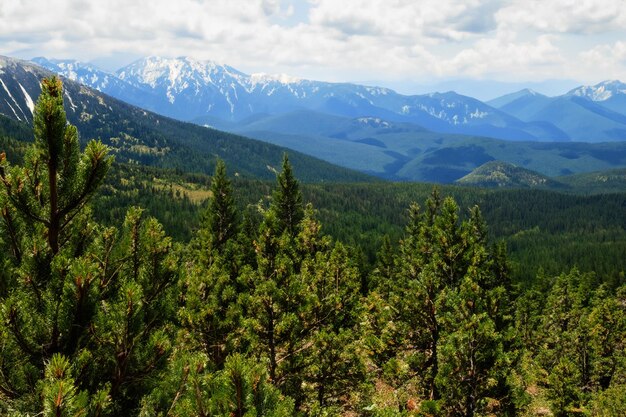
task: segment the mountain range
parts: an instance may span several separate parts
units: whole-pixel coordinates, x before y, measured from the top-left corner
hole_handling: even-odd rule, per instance
[[[339,167],[292,150],[228,133],[168,118],[131,105],[69,79],[64,79],[64,104],[68,121],[77,126],[82,142],[92,138],[100,139],[111,148],[117,162],[146,165],[191,172],[212,173],[217,156],[225,161],[231,173],[248,177],[272,179],[280,165],[283,153],[288,151],[299,177],[306,181],[372,181],[369,176]],[[30,62],[0,56],[0,136],[6,135],[25,139],[32,138],[32,115],[34,104],[41,91],[41,78],[52,76],[52,72]]]
[[[594,142],[626,140],[626,84],[616,81],[605,81],[592,87],[588,86],[579,87],[559,97],[548,97],[530,90],[524,90],[492,100],[487,103],[525,122],[548,122],[565,132],[573,141]]]
[[[208,126],[238,134],[224,138],[247,136],[304,153],[340,166],[389,179],[452,183],[488,161],[503,161],[550,176],[612,169],[626,166],[626,116],[618,111],[626,95],[626,87],[618,82],[605,82],[592,87],[580,87],[560,97],[549,97],[527,90],[501,97],[487,103],[451,92],[412,96],[405,96],[385,88],[301,80],[282,75],[245,74],[229,66],[183,58],[169,59],[150,57],[138,61],[113,73],[108,73],[88,64],[67,60],[34,59],[35,65],[5,57],[5,62],[13,62],[13,69],[0,68],[0,79],[8,85],[19,72],[45,71],[40,66],[69,78],[68,85],[106,102],[120,103],[107,95],[147,110],[127,105],[122,114],[132,109],[133,115],[171,125],[173,120],[159,117],[150,111],[206,127],[180,123],[175,126],[186,126],[175,134],[188,136],[187,130],[193,131],[190,150],[202,145],[203,135],[227,135]],[[17,120],[28,118],[27,92],[31,103],[36,99],[36,90],[22,90],[13,82],[13,90],[0,88],[0,112]],[[252,154],[250,150],[227,156],[233,160]],[[71,109],[79,100],[71,92],[67,101]],[[144,139],[136,131],[128,134],[140,142]],[[572,136],[579,141],[584,134],[590,143],[572,142]],[[161,155],[158,163],[164,164],[171,156]],[[80,114],[74,119],[85,125],[81,118],[89,118]],[[25,103],[16,107],[12,100]],[[183,164],[185,169],[191,169],[191,164]],[[148,139],[147,148],[153,148]]]
[[[331,83],[300,79],[284,75],[246,74],[230,66],[208,61],[199,61],[186,57],[174,58],[146,57],[109,74],[90,65],[71,60],[33,59],[39,65],[129,103],[178,119],[223,127],[229,122],[240,122],[304,110],[344,117],[377,117],[391,122],[410,123],[435,132],[476,135],[508,140],[604,142],[626,139],[626,85],[617,81],[607,81],[594,86],[580,87],[561,96],[551,98],[526,90],[484,103],[476,99],[451,92],[416,95],[401,95],[390,89],[345,83]]]

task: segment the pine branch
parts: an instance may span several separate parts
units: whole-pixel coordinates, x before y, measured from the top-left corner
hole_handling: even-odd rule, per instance
[[[2,210],[2,216],[5,221],[6,226],[9,236],[13,254],[18,264],[21,263],[22,256],[18,238],[14,223],[8,207],[4,207]]]
[[[28,354],[34,359],[38,360],[41,359],[42,355],[31,348],[22,334],[17,324],[17,310],[14,308],[12,308],[9,314],[9,328],[14,336],[17,343],[21,350]]]
[[[190,370],[190,369],[189,365],[186,365],[183,370],[183,377],[182,377],[176,393],[173,400],[171,405],[168,410],[166,415],[168,416],[172,415],[172,412],[178,400],[184,391]]]

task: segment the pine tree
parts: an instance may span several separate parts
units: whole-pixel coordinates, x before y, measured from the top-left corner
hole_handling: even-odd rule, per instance
[[[280,232],[286,231],[291,237],[297,236],[299,224],[303,217],[304,213],[303,209],[302,196],[300,191],[298,182],[294,176],[287,154],[284,154],[282,164],[282,170],[277,177],[277,187],[273,194],[271,209],[275,212],[279,225]]]
[[[43,400],[43,415],[47,417],[52,417],[65,416],[69,417],[88,416],[99,417],[106,414],[110,403],[110,398],[108,394],[108,387],[106,387],[90,397],[86,391],[78,391],[75,380],[72,376],[73,371],[69,361],[60,354],[55,354],[47,363],[45,369],[45,378],[43,382],[42,394]]]
[[[35,142],[28,151],[23,166],[10,167],[4,158],[1,162],[0,205],[2,234],[10,238],[0,242],[7,268],[0,276],[7,280],[0,285],[0,338],[0,414],[11,409],[33,414],[42,411],[55,415],[100,415],[106,403],[109,413],[126,414],[135,409],[155,374],[163,367],[170,352],[171,326],[176,304],[172,290],[178,281],[177,260],[173,255],[172,243],[155,219],[143,220],[139,209],[130,210],[125,225],[125,237],[118,243],[116,228],[105,228],[92,221],[87,203],[103,179],[111,163],[106,147],[98,142],[90,141],[84,152],[80,152],[76,129],[66,123],[61,82],[54,78],[42,81],[42,93],[34,110]]]
[[[626,360],[624,339],[626,341],[626,312],[624,301],[624,287],[612,291],[605,285],[592,289],[596,280],[594,274],[581,272],[573,268],[569,273],[559,275],[554,281],[548,293],[539,318],[540,322],[534,333],[537,343],[524,346],[535,357],[545,377],[546,395],[550,399],[553,413],[558,416],[570,415],[574,410],[586,411],[597,406],[598,401],[606,401],[606,392],[612,391],[619,392],[626,379]],[[619,402],[613,404],[619,408]]]
[[[450,198],[441,199],[436,189],[427,201],[423,212],[417,204],[411,205],[406,233],[400,245],[400,253],[396,260],[389,293],[386,297],[389,307],[381,313],[388,317],[390,308],[397,309],[393,328],[377,326],[382,334],[371,340],[376,341],[391,330],[404,332],[396,340],[404,344],[398,347],[396,370],[404,363],[410,364],[412,372],[397,380],[387,379],[395,384],[408,384],[407,378],[413,378],[421,390],[416,395],[441,405],[450,415],[470,416],[484,411],[490,397],[495,400],[489,407],[498,406],[499,413],[510,413],[511,392],[507,381],[511,360],[509,353],[510,342],[511,315],[507,305],[509,301],[506,280],[506,260],[502,251],[493,256],[487,249],[486,228],[478,209],[472,209],[468,220],[460,221],[456,202]],[[384,347],[377,346],[377,352],[385,352]],[[393,366],[393,360],[388,360],[388,367]]]
[[[396,268],[395,261],[395,255],[388,235],[384,235],[382,241],[381,246],[377,254],[376,267],[372,273],[368,287],[369,291],[375,290],[382,294],[388,295],[392,290],[394,283],[392,278]]]
[[[320,251],[304,259],[301,275],[308,287],[308,292],[313,295],[305,326],[306,336],[305,346],[310,345],[304,353],[306,366],[303,370],[305,385],[313,388],[315,405],[323,409],[334,405],[341,406],[340,399],[345,400],[358,384],[364,379],[365,367],[359,351],[356,334],[357,319],[360,313],[358,288],[360,284],[358,271],[349,259],[347,249],[338,242],[332,250]]]
[[[238,227],[237,220],[237,214],[233,194],[232,186],[226,175],[226,167],[224,162],[219,158],[211,182],[211,196],[205,216],[205,224],[204,228],[207,230],[211,247],[221,253],[226,242],[236,236]]]
[[[499,385],[505,381],[510,371],[510,365],[504,351],[503,334],[498,331],[494,321],[489,316],[490,298],[485,289],[480,287],[475,278],[468,274],[457,289],[445,292],[446,313],[442,319],[444,330],[440,350],[441,369],[437,377],[437,383],[444,399],[444,406],[450,416],[469,417],[476,415],[483,415],[488,411],[504,414],[503,406],[509,401],[509,391],[499,392]]]
[[[214,175],[211,181],[211,197],[204,218],[203,226],[189,246],[184,301],[184,306],[179,312],[184,328],[189,331],[190,339],[194,340],[195,347],[208,355],[214,368],[220,369],[229,353],[233,351],[233,343],[236,338],[241,321],[241,310],[238,300],[239,293],[244,290],[244,286],[238,284],[238,275],[240,267],[247,262],[242,261],[241,247],[237,241],[238,226],[236,210],[231,183],[226,176],[226,168],[223,160],[218,160]]]
[[[0,351],[0,364],[7,372],[0,372],[0,385],[5,387],[9,399],[24,406],[26,410],[37,408],[35,385],[42,376],[44,363],[58,352],[72,358],[83,344],[99,290],[96,285],[95,262],[89,254],[96,247],[91,243],[101,230],[91,220],[85,206],[104,178],[112,160],[107,154],[107,148],[99,142],[91,141],[81,154],[76,128],[67,124],[63,104],[62,82],[56,77],[42,80],[42,92],[34,110],[35,142],[27,151],[23,166],[10,166],[4,155],[0,155],[0,227],[7,238],[2,240],[2,251],[10,256],[5,258],[0,303],[2,319],[0,329],[3,341]]]
[[[24,168],[15,167],[11,170],[3,159],[0,174],[8,206],[4,208],[3,215],[5,226],[11,237],[12,252],[19,258],[21,251],[14,226],[16,216],[20,216],[29,227],[42,228],[47,238],[48,248],[54,256],[67,243],[71,234],[66,232],[104,179],[112,161],[107,155],[108,149],[101,142],[90,141],[82,155],[80,151],[77,128],[67,123],[63,103],[63,89],[61,81],[55,77],[42,80],[42,92],[34,109],[33,118],[35,144],[27,154]]]
[[[294,335],[299,333],[301,324],[298,319],[298,310],[305,307],[307,303],[301,282],[297,279],[294,266],[296,256],[293,241],[288,235],[282,233],[274,211],[269,210],[259,228],[258,239],[255,243],[257,258],[257,269],[244,271],[242,279],[248,287],[249,295],[243,300],[246,316],[244,323],[248,330],[249,343],[254,352],[268,359],[269,363],[269,375],[272,382],[280,386],[286,377],[279,367],[289,348],[289,344],[296,341]]]
[[[197,353],[181,352],[171,362],[165,377],[155,389],[143,399],[140,417],[157,416],[205,417],[213,416],[222,417],[244,417],[248,416],[267,417],[290,417],[295,415],[293,400],[281,394],[279,390],[268,381],[267,372],[262,363],[239,354],[230,355],[225,361],[223,370],[215,372],[206,366],[206,356]]]

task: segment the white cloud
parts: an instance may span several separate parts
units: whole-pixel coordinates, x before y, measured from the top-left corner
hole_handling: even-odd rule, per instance
[[[227,63],[248,72],[280,72],[302,77],[327,79],[333,81],[369,79],[426,79],[436,77],[493,77],[501,79],[556,78],[569,74],[588,78],[598,72],[585,64],[575,71],[566,68],[565,63],[596,54],[620,53],[615,43],[626,36],[626,9],[624,0],[508,0],[470,0],[462,2],[451,0],[212,0],[111,0],[98,2],[83,0],[0,0],[0,54],[29,58],[38,55],[89,60],[110,56],[138,57],[148,55],[180,56],[185,55]],[[592,33],[599,38],[597,44],[585,44],[586,55],[582,55],[577,38],[569,33]],[[623,62],[616,58],[602,68],[616,77],[626,78]]]
[[[544,34],[532,42],[513,42],[506,37],[479,40],[473,47],[462,51],[445,64],[456,71],[476,77],[480,77],[489,74],[495,75],[508,72],[513,72],[518,76],[534,77],[539,76],[549,76],[555,67],[559,67],[565,64],[566,60],[561,55],[558,48],[553,44],[553,37]]]
[[[577,67],[583,77],[587,73],[592,71],[602,74],[605,79],[625,79],[626,71],[626,41],[618,41],[612,44],[606,44],[597,46],[589,50],[580,53]]]
[[[311,12],[311,24],[335,28],[349,35],[358,34],[377,36],[387,36],[402,40],[413,40],[423,38],[440,38],[458,40],[466,38],[478,33],[487,32],[495,28],[494,13],[499,7],[500,2],[493,0],[472,0],[461,3],[451,0],[424,0],[417,2],[410,0],[361,0],[345,2],[339,2],[335,0],[318,0]]]
[[[580,33],[584,34],[605,32],[615,30],[623,30],[626,20],[626,3],[622,0],[515,0],[508,6],[496,13],[496,18],[501,26],[514,27],[521,29],[533,28],[544,32],[557,33]]]

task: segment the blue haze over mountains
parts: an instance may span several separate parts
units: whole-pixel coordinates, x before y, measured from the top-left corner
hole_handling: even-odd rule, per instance
[[[453,182],[488,161],[502,160],[552,176],[626,166],[626,85],[617,81],[605,82],[592,87],[580,87],[558,97],[548,97],[526,89],[486,102],[451,92],[403,96],[390,89],[344,83],[331,83],[296,79],[285,75],[245,74],[230,66],[184,58],[168,59],[149,56],[113,73],[104,72],[91,65],[69,60],[33,59],[38,65],[126,102],[169,117],[244,135],[300,151],[338,165],[392,179]]]

